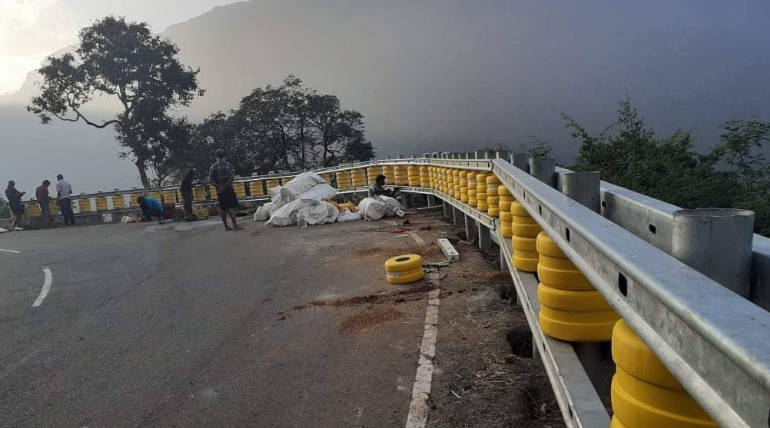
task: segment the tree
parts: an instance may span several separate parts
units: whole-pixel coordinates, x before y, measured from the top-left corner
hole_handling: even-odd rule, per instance
[[[40,95],[32,98],[27,110],[37,115],[45,125],[54,118],[64,121],[85,123],[96,128],[114,127],[118,141],[126,150],[121,156],[133,159],[143,185],[148,188],[150,182],[147,171],[153,164],[152,155],[159,153],[155,145],[167,140],[167,135],[179,131],[173,129],[178,123],[168,115],[169,108],[176,106],[188,106],[196,95],[203,95],[204,91],[198,88],[197,77],[199,71],[183,66],[176,57],[178,49],[174,44],[152,35],[147,23],[126,22],[124,18],[108,16],[79,31],[79,45],[74,54],[68,53],[58,57],[49,57],[38,71],[43,78]],[[120,107],[118,113],[109,120],[95,120],[86,116],[85,107],[98,96],[116,100]]]
[[[688,132],[679,131],[666,138],[657,137],[632,105],[627,95],[619,104],[617,120],[597,135],[593,135],[569,116],[563,115],[567,127],[580,143],[579,153],[573,170],[600,170],[602,179],[664,201],[687,208],[710,207],[734,207],[754,210],[756,214],[755,229],[758,233],[770,234],[770,199],[767,191],[770,186],[770,167],[761,152],[764,144],[770,141],[770,123],[754,120],[725,122],[719,144],[703,155],[694,151],[692,137]]]
[[[239,175],[249,175],[253,173],[290,172],[324,166],[331,166],[341,162],[367,160],[375,156],[371,142],[366,139],[363,116],[360,112],[342,109],[339,99],[333,95],[320,93],[304,86],[296,76],[289,75],[279,87],[269,86],[255,89],[241,100],[238,108],[229,112],[217,112],[192,129],[189,148],[173,156],[176,169],[193,166],[200,170],[209,166],[217,149],[223,150]]]

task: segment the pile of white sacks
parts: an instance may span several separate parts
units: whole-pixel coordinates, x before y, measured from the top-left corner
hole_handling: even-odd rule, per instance
[[[353,213],[346,209],[341,214],[336,204],[329,202],[336,194],[338,190],[331,186],[321,177],[312,171],[300,174],[284,185],[270,189],[271,201],[259,207],[254,215],[254,221],[267,221],[268,225],[279,226],[297,225],[302,226],[359,220],[363,218],[376,220],[385,216],[404,215],[399,202],[395,199],[382,196],[373,198],[367,197],[359,203],[359,212]]]

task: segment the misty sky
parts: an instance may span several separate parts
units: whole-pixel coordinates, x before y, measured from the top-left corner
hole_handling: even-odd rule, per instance
[[[665,137],[678,130],[692,131],[697,148],[706,149],[718,141],[720,124],[731,119],[770,118],[770,0],[650,0],[643,2],[607,0],[555,1],[515,0],[258,0],[239,2],[219,0],[0,0],[0,93],[17,88],[27,73],[37,68],[44,57],[76,41],[77,29],[106,14],[126,15],[131,20],[147,20],[156,32],[180,46],[179,60],[200,70],[199,81],[207,93],[179,111],[196,123],[215,111],[231,109],[254,88],[279,84],[288,73],[297,74],[309,87],[339,96],[343,106],[364,113],[367,133],[378,156],[502,147],[519,151],[537,139],[548,142],[559,162],[569,166],[580,146],[565,128],[561,113],[566,112],[596,133],[615,119],[617,103],[626,93],[659,137]],[[129,160],[119,158],[113,129],[96,130],[81,123],[56,122],[44,127],[24,108],[36,91],[33,74],[20,91],[0,98],[0,180],[15,179],[25,191],[62,171],[79,192],[138,186],[137,173]],[[107,117],[111,112],[91,106]]]
[[[77,30],[97,19],[109,14],[121,15],[134,20],[147,21],[155,31],[159,32],[169,25],[194,17],[216,6],[235,2],[233,0],[0,0],[0,95],[17,89],[23,82],[26,74],[39,66],[46,56],[76,41]]]

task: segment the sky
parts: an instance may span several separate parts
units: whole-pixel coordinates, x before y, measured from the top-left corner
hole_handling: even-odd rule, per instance
[[[77,30],[89,24],[94,20],[109,14],[124,16],[133,20],[141,20],[149,23],[155,32],[161,32],[169,25],[192,18],[216,6],[234,3],[234,0],[0,0],[0,94],[6,94],[16,90],[23,82],[27,73],[38,67],[46,56],[76,41]]]
[[[197,123],[212,113],[233,108],[254,88],[277,85],[291,72],[322,93],[338,95],[344,108],[360,111],[365,117],[366,131],[379,157],[437,151],[465,151],[500,147],[520,151],[539,140],[548,143],[560,164],[571,165],[580,145],[565,128],[562,112],[570,115],[594,134],[615,120],[617,103],[626,93],[661,139],[679,130],[691,131],[697,148],[704,151],[719,141],[720,124],[729,119],[770,118],[770,2],[766,0],[650,0],[643,2],[608,0],[555,1],[511,0],[258,0],[243,2],[219,0],[27,0],[0,0],[0,94],[24,86],[12,95],[0,96],[0,183],[11,178],[28,190],[61,171],[79,191],[103,191],[140,185],[133,164],[120,156],[113,129],[97,130],[82,123],[54,122],[46,126],[24,108],[36,91],[36,75],[24,76],[38,67],[44,57],[75,43],[78,29],[107,14],[123,14],[130,20],[147,20],[160,35],[178,45],[181,63],[200,70],[199,83],[207,92],[188,108],[173,110]],[[101,119],[115,113],[98,104],[89,106]]]

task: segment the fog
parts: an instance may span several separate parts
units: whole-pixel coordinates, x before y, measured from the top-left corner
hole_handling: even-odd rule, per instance
[[[291,72],[313,88],[338,95],[345,107],[359,110],[365,115],[368,134],[379,156],[435,151],[503,147],[517,151],[536,137],[550,144],[560,162],[570,163],[578,147],[570,138],[559,115],[565,111],[596,132],[614,119],[616,105],[626,92],[658,133],[666,135],[679,129],[692,130],[702,148],[716,142],[723,121],[756,116],[770,120],[770,30],[770,6],[767,2],[655,1],[640,3],[593,1],[554,3],[509,0],[472,2],[464,1],[261,0],[222,6],[193,19],[169,27],[162,35],[179,44],[184,64],[201,68],[200,81],[207,94],[179,113],[198,121],[213,111],[230,109],[253,88],[278,83]],[[44,127],[22,109],[32,90],[32,76],[20,93],[0,100],[0,146],[0,179],[15,179],[28,192],[40,181],[62,171],[80,192],[139,185],[131,162],[116,158],[120,149],[109,131],[100,131],[81,124],[56,124]]]

